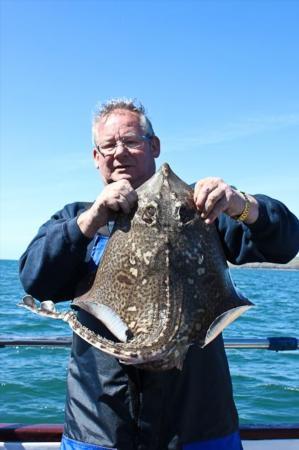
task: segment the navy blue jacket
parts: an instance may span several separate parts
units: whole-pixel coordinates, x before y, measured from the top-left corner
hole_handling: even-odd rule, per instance
[[[238,417],[233,399],[230,375],[221,335],[202,350],[195,345],[190,347],[182,371],[175,369],[159,373],[155,373],[120,364],[116,359],[94,348],[74,334],[68,378],[68,390],[65,415],[65,435],[72,439],[119,450],[179,450],[185,444],[229,435],[238,429]],[[20,260],[20,276],[25,290],[39,300],[51,299],[57,302],[73,298],[77,284],[90,271],[90,259],[95,240],[86,238],[79,229],[76,219],[91,203],[78,202],[66,206],[41,227]],[[227,259],[236,265],[248,262],[267,262],[286,263],[296,255],[299,249],[299,221],[282,203],[262,195],[256,195],[259,205],[259,217],[255,224],[245,225],[222,214],[216,224]],[[79,310],[78,315],[80,322],[97,332],[113,340],[108,330],[85,311]]]

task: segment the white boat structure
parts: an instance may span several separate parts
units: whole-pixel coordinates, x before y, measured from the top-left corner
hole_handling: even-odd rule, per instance
[[[0,450],[59,450],[61,437],[63,430],[63,424],[39,424],[31,425],[19,423],[0,423]],[[241,437],[244,450],[299,450],[299,416],[298,419],[298,424],[292,425],[270,426],[272,425],[254,425],[241,427]],[[225,348],[249,348],[275,350],[273,351],[295,350],[299,350],[299,339],[292,337],[281,337],[277,338],[257,339],[225,339]],[[15,346],[71,346],[71,338],[52,338],[54,339],[34,338],[30,339],[14,338],[2,339],[0,336],[0,347]]]

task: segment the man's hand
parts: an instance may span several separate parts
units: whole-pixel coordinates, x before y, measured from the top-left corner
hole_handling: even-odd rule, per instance
[[[113,212],[122,211],[127,214],[128,214],[137,202],[137,194],[131,185],[128,180],[123,179],[107,185],[91,207],[91,208],[80,215],[77,220],[78,225],[83,234],[87,237],[92,238],[96,233],[99,228],[107,223]]]
[[[213,177],[209,177],[198,181],[195,186],[194,195],[194,201],[199,212],[207,224],[213,223],[218,216],[223,212],[232,217],[239,216],[243,211],[246,204],[246,200],[243,194],[236,190],[219,178]],[[258,217],[258,202],[252,195],[247,194],[250,203],[249,208],[249,214],[244,223],[250,224],[254,223]]]

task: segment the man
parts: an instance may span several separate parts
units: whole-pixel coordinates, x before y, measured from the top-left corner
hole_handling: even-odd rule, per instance
[[[242,448],[238,431],[238,418],[232,395],[231,382],[222,337],[218,337],[203,350],[194,345],[190,347],[182,371],[175,369],[164,372],[152,372],[120,364],[118,360],[96,349],[74,334],[69,370],[64,435],[61,446],[62,450],[98,450],[107,448],[121,450],[238,450]],[[135,190],[155,173],[155,160],[160,152],[160,143],[142,107],[129,100],[107,102],[96,116],[93,126],[94,143],[93,160],[106,185],[93,204],[75,203],[66,206],[42,226],[20,261],[20,274],[25,290],[40,300],[50,299],[57,301],[74,298],[77,285],[96,269],[110,234],[109,223],[116,211],[130,212],[138,200]],[[220,236],[227,259],[236,264],[254,261],[288,262],[299,250],[299,222],[282,203],[264,196],[244,194],[234,189],[218,178],[206,178],[195,183],[194,201],[201,216],[207,223],[215,223]],[[81,310],[77,314],[82,324],[108,338],[114,338],[105,327],[85,311]]]

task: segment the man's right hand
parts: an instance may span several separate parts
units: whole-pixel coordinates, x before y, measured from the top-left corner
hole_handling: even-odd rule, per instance
[[[78,217],[77,222],[80,229],[85,236],[89,238],[93,238],[99,228],[107,224],[111,216],[112,212],[122,211],[127,215],[135,205],[138,199],[137,194],[131,185],[128,180],[120,180],[107,185],[106,185],[104,189],[93,204],[90,209],[84,212]]]

